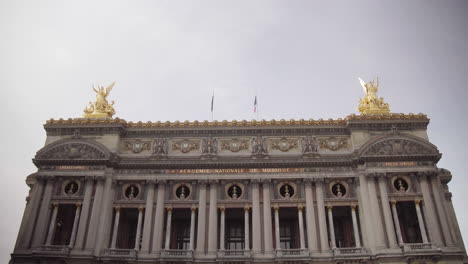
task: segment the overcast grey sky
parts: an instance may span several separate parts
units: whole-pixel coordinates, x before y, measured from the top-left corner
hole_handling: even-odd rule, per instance
[[[466,130],[468,110],[468,1],[252,1],[61,1],[44,1],[0,0],[0,95],[1,131],[0,176],[2,181],[0,231],[0,262],[6,263],[16,239],[28,189],[25,183],[26,176],[36,171],[31,160],[44,143],[45,135],[42,125],[50,118],[81,117],[83,108],[94,98],[91,84],[106,85],[115,80],[116,84],[109,98],[115,100],[116,116],[130,121],[203,120],[211,118],[210,109],[211,93],[215,91],[215,119],[253,119],[253,99],[257,93],[261,119],[342,118],[357,112],[358,98],[364,96],[357,77],[367,80],[379,76],[381,81],[380,95],[390,104],[392,112],[427,114],[432,119],[428,130],[429,138],[443,154],[439,166],[451,170],[454,177],[449,186],[454,196],[453,200],[464,237],[468,238],[468,212],[464,203],[468,181],[464,165],[468,163]]]

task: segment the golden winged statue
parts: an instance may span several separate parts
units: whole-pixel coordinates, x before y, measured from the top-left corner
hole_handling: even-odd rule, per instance
[[[111,118],[116,113],[113,107],[114,101],[110,104],[108,103],[107,98],[115,83],[114,82],[104,89],[104,86],[98,85],[97,90],[93,85],[93,89],[96,93],[96,102],[89,102],[89,106],[84,109],[84,113],[83,118]]]
[[[385,103],[383,97],[378,98],[377,93],[379,85],[378,77],[375,81],[371,81],[367,83],[360,78],[359,79],[360,83],[363,88],[366,95],[364,99],[359,99],[360,103],[358,107],[358,111],[359,111],[363,114],[386,114],[390,112],[389,105]]]

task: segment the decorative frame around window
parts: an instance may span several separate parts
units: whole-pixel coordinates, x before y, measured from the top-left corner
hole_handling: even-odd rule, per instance
[[[411,183],[410,179],[406,176],[402,175],[397,175],[393,177],[392,178],[391,182],[393,190],[398,193],[406,193],[410,191],[411,189]]]
[[[192,190],[192,186],[189,184],[183,182],[181,183],[175,184],[173,188],[173,196],[178,200],[185,200],[190,199],[193,192]]]
[[[142,194],[142,189],[140,185],[141,184],[133,183],[129,183],[122,186],[122,195],[123,199],[128,200],[136,200],[140,198]]]
[[[228,199],[236,200],[241,199],[244,195],[244,191],[245,189],[243,184],[237,182],[233,182],[225,185],[225,194]]]
[[[330,193],[335,197],[333,198],[345,198],[349,197],[349,186],[346,182],[338,180],[334,181],[332,181],[329,185],[329,189]]]
[[[277,189],[278,197],[282,199],[291,199],[296,197],[297,191],[297,187],[295,183],[289,182],[285,181],[287,182],[282,182],[277,185]]]
[[[73,179],[64,181],[62,187],[62,191],[63,195],[68,196],[77,196],[80,190],[81,186],[81,182]]]

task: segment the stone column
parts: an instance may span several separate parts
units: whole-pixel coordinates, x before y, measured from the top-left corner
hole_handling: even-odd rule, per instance
[[[280,235],[279,218],[279,207],[276,205],[274,208],[275,226],[275,238],[276,250],[280,250],[281,249],[280,242]]]
[[[194,250],[194,245],[195,227],[195,219],[196,207],[192,207],[191,210],[191,220],[190,231],[190,235],[189,250]]]
[[[430,193],[428,184],[427,179],[425,174],[418,174],[420,182],[421,191],[423,195],[425,214],[426,212],[427,223],[428,227],[429,237],[431,237],[432,241],[436,246],[441,247],[443,246],[442,236],[440,230],[438,226],[437,217],[432,199]]]
[[[399,245],[402,246],[404,243],[402,237],[400,225],[398,216],[396,208],[396,202],[397,201],[393,200],[391,202],[392,207],[393,217],[396,233],[398,240]]]
[[[371,210],[372,210],[370,206],[367,185],[367,181],[366,176],[362,174],[358,177],[359,181],[356,185],[356,191],[358,195],[359,203],[359,208],[358,206],[360,218],[360,227],[362,234],[363,242],[363,246],[367,247],[373,251],[375,251],[375,242],[374,234],[372,231],[373,223],[372,219]]]
[[[298,217],[299,227],[300,243],[300,247],[301,249],[305,249],[305,239],[303,217],[303,207],[304,206],[300,205],[298,207]]]
[[[168,250],[170,249],[170,243],[171,233],[172,215],[172,208],[168,207],[170,208],[167,208],[167,213],[166,230],[165,245],[165,249]]]
[[[116,248],[116,244],[118,232],[118,229],[120,217],[120,207],[116,207],[115,210],[115,215],[114,220],[113,231],[112,236],[111,249],[115,249]]]
[[[378,249],[382,249],[386,247],[384,232],[382,224],[383,224],[380,212],[380,208],[378,202],[378,201],[375,184],[375,178],[371,176],[371,177],[368,178],[369,202],[370,200],[371,210],[372,216],[374,224],[374,232],[376,239],[376,248]]]
[[[104,190],[104,177],[98,177],[97,180],[93,203],[91,213],[89,225],[87,233],[88,234],[86,240],[85,249],[89,251],[89,250],[93,250],[96,240],[96,235],[98,231],[98,226],[100,219],[99,220],[101,209],[103,192]]]
[[[448,224],[449,222],[443,203],[441,195],[443,195],[444,191],[440,188],[439,187],[439,179],[438,177],[434,177],[429,181],[431,181],[433,194],[434,196],[438,214],[442,229],[442,233],[446,243],[447,248],[448,247],[453,247],[454,245],[453,240],[451,235],[451,231]]]
[[[315,215],[314,208],[314,204],[312,186],[311,182],[309,181],[310,182],[305,182],[305,188],[306,210],[306,222],[307,232],[308,246],[310,251],[313,252],[317,252],[318,250],[317,240],[316,227]]]
[[[264,230],[263,228],[264,234],[264,244],[265,254],[270,255],[274,254],[273,253],[273,249],[272,232],[271,234],[272,226],[271,214],[270,193],[270,184],[269,182],[265,182],[261,185],[263,185],[263,215],[264,219],[263,224]]]
[[[54,179],[48,179],[46,185],[43,197],[38,216],[36,225],[34,228],[34,234],[32,240],[31,248],[36,248],[40,246],[45,242],[47,227],[47,222],[50,215],[50,203],[54,185],[55,183]]]
[[[70,239],[69,248],[73,248],[74,247],[77,231],[80,216],[81,208],[81,204],[77,203],[79,204],[76,204],[76,208],[74,220],[73,224],[72,231]]]
[[[148,190],[146,198],[145,210],[145,214],[143,228],[143,233],[141,251],[143,253],[148,254],[150,249],[149,247],[151,238],[152,220],[153,215],[154,195],[155,182],[151,181],[147,183],[146,187]]]
[[[44,187],[44,183],[42,177],[37,176],[36,181],[33,185],[31,195],[30,195],[26,205],[25,212],[23,216],[20,229],[16,243],[15,248],[28,249],[31,242],[37,215],[38,215],[39,207],[41,200],[42,194]]]
[[[220,242],[219,249],[221,250],[225,250],[225,209],[226,208],[222,207],[220,209],[221,216],[220,214]]]
[[[334,230],[333,217],[332,206],[328,206],[328,216],[329,226],[330,236],[331,248],[334,249],[336,248],[335,234]]]
[[[328,239],[326,220],[325,211],[324,201],[323,190],[323,182],[319,180],[316,184],[317,205],[318,215],[319,228],[321,249],[322,252],[326,252],[330,250]]]
[[[212,256],[216,256],[217,250],[217,228],[218,224],[217,205],[217,185],[215,182],[211,182],[210,185],[210,198],[209,215],[209,219],[208,242],[208,255]]]
[[[356,214],[356,209],[355,211],[356,206],[354,205],[352,205],[351,208],[352,218],[353,226],[354,236],[355,240],[356,248],[360,248],[361,246],[361,244],[360,240],[358,224]]]
[[[428,243],[428,240],[425,227],[424,222],[421,211],[420,206],[420,201],[416,199],[415,204],[417,215],[418,220],[421,234],[423,242],[424,243]]]
[[[137,230],[135,242],[135,250],[138,251],[140,250],[140,246],[141,230],[142,221],[143,207],[139,207],[138,210],[138,215]]]
[[[106,248],[110,241],[111,233],[112,218],[113,208],[113,201],[115,192],[114,191],[116,183],[111,176],[112,175],[107,175],[104,188],[102,206],[101,211],[97,236],[96,240],[96,244],[94,248],[94,254],[98,256],[101,254],[101,249]]]
[[[197,246],[196,250],[197,254],[205,254],[205,250],[206,220],[206,184],[202,181],[199,186],[199,203],[198,216],[197,237]]]
[[[260,227],[261,229],[260,214],[259,192],[259,184],[256,182],[252,182],[252,222],[253,228],[252,233],[253,233],[252,237],[253,241],[252,249],[254,254],[259,254],[261,250],[261,232]]]
[[[157,202],[155,212],[154,226],[153,233],[152,249],[152,253],[159,254],[162,248],[162,240],[163,232],[164,216],[165,196],[166,186],[165,182],[159,182],[158,185],[157,198]]]
[[[250,250],[250,238],[249,221],[249,208],[250,207],[246,206],[244,208],[244,229],[245,239],[244,237],[245,249],[246,251]]]
[[[58,205],[57,203],[53,203],[52,206],[53,210],[51,219],[49,225],[48,233],[46,243],[46,245],[51,245],[52,241],[55,231],[56,223],[56,219],[58,211]]]
[[[83,249],[85,236],[88,225],[88,221],[91,204],[91,197],[93,189],[94,182],[91,177],[90,179],[89,176],[86,180],[84,192],[83,204],[82,205],[81,214],[79,218],[78,231],[77,233],[75,245],[74,244],[75,249],[79,250]]]
[[[398,248],[397,242],[396,241],[395,232],[393,227],[389,201],[388,200],[388,195],[387,191],[386,178],[384,177],[380,177],[379,180],[379,187],[381,198],[381,202],[383,210],[386,231],[390,248]]]

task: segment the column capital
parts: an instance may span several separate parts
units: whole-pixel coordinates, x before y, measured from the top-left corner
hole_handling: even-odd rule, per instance
[[[157,182],[157,180],[153,179],[149,179],[151,180],[146,180],[146,184],[150,186],[155,186]]]
[[[254,179],[250,179],[251,184],[254,185],[254,184],[257,185],[261,182],[260,179],[256,179],[258,178]]]
[[[223,206],[219,206],[219,210],[222,212],[224,212],[226,208]]]
[[[58,205],[58,202],[55,202],[51,203],[51,208],[55,208],[58,207],[59,203]]]
[[[201,180],[198,180],[197,184],[201,187],[206,187],[207,183],[208,185],[208,180],[204,179],[199,179]]]
[[[165,180],[156,180],[156,183],[159,185],[166,185],[167,183],[167,181]]]
[[[139,207],[138,210],[140,212],[142,212],[144,209],[144,207]]]
[[[351,210],[354,211],[356,210],[357,206],[358,205],[353,205],[355,204],[351,205]]]
[[[210,186],[215,185],[217,185],[219,182],[220,181],[215,179],[211,179],[207,182],[209,182]]]
[[[82,204],[83,203],[79,202],[75,204],[77,208],[82,206]]]
[[[261,181],[262,185],[271,183],[272,182],[271,179],[266,178],[262,178],[261,180],[260,178],[260,183]]]
[[[165,208],[169,214],[170,211],[171,213],[173,208],[170,206],[169,206]]]
[[[327,206],[329,213],[333,208],[333,206],[329,205]]]
[[[273,207],[275,211],[278,211],[280,207],[279,206],[278,204],[275,204]]]
[[[191,211],[195,212],[197,209],[197,207],[196,206],[192,206],[191,209]]]
[[[244,210],[245,212],[249,212],[250,208],[247,204],[245,207],[244,205]]]
[[[117,211],[115,212],[120,212],[121,207],[119,206],[114,206],[114,209]]]
[[[392,200],[390,201],[392,205],[392,206],[396,206],[397,201],[396,200]]]
[[[421,202],[421,200],[417,199],[413,202],[415,202],[415,205],[419,206]]]
[[[303,210],[304,206],[301,204],[300,203],[297,207],[298,210],[301,211]]]

